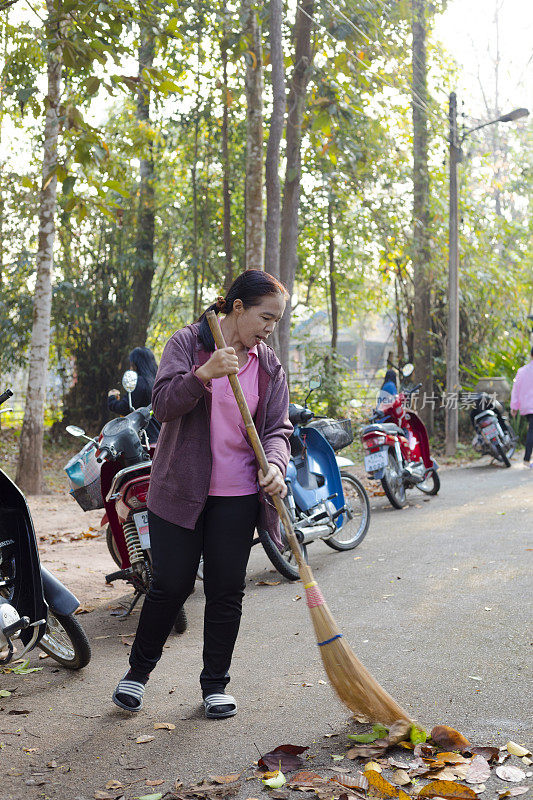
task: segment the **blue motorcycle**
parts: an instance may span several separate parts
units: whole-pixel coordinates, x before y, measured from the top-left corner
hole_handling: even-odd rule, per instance
[[[310,381],[310,389],[303,406],[294,404],[289,405],[289,417],[294,429],[291,439],[291,456],[286,475],[287,493],[286,500],[296,535],[299,540],[306,562],[308,544],[320,538],[330,547],[338,551],[350,550],[359,545],[366,535],[370,521],[370,506],[367,494],[362,483],[345,469],[354,465],[352,461],[335,453],[354,441],[350,419],[339,420],[317,417],[307,406],[307,401],[312,391],[322,384],[318,376]],[[259,539],[269,558],[279,572],[289,580],[297,580],[299,576],[297,565],[289,545],[285,541],[282,525],[282,536],[285,547],[281,553],[266,531],[258,530]]]

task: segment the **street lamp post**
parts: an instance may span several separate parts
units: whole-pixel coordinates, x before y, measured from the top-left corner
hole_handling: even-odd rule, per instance
[[[449,246],[448,269],[448,309],[446,387],[447,397],[445,423],[445,451],[448,456],[455,455],[458,438],[458,403],[452,402],[452,395],[459,393],[459,260],[458,237],[458,202],[457,165],[462,159],[461,144],[468,135],[480,129],[499,122],[509,122],[527,116],[530,112],[525,108],[519,108],[490,121],[468,130],[459,138],[457,128],[457,101],[456,94],[452,92],[449,97]]]

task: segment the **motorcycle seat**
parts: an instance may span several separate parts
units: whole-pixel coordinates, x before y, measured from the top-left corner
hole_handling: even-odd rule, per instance
[[[378,432],[390,434],[395,434],[405,436],[405,431],[395,424],[393,423],[379,423],[367,426],[364,430],[364,434],[371,432]]]

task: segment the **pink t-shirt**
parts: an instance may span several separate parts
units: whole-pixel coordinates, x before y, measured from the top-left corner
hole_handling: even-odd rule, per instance
[[[239,496],[257,493],[257,466],[255,456],[247,436],[245,426],[228,378],[226,377],[212,379],[212,402],[210,426],[210,440],[212,456],[212,468],[209,495],[222,496]],[[258,358],[257,347],[255,346],[248,351],[248,361],[239,371],[238,376],[252,416],[256,413],[259,399],[258,391]]]

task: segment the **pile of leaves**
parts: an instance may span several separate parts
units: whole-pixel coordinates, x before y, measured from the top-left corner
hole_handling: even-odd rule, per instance
[[[172,789],[148,794],[139,793],[131,795],[126,787],[118,781],[109,781],[105,789],[94,792],[96,800],[118,800],[124,796],[146,800],[226,800],[240,793],[246,781],[261,781],[261,794],[271,800],[289,800],[296,791],[311,794],[315,800],[366,800],[374,797],[389,800],[432,800],[437,797],[446,800],[475,800],[486,791],[486,783],[494,774],[502,783],[496,794],[497,800],[524,794],[531,788],[524,783],[533,773],[508,762],[512,755],[527,768],[533,764],[530,751],[511,741],[502,747],[471,744],[461,733],[447,726],[435,726],[429,737],[422,728],[401,720],[388,728],[376,724],[370,733],[347,735],[350,742],[346,753],[331,756],[334,761],[361,761],[354,769],[335,765],[322,769],[325,774],[306,768],[305,760],[314,758],[306,753],[308,747],[289,744],[280,745],[260,758],[256,765],[239,773],[210,777],[186,786],[177,780]],[[146,786],[155,787],[165,782],[161,781],[146,781]],[[251,790],[249,800],[256,800],[257,790]],[[155,737],[139,737],[147,741]]]
[[[334,768],[340,774],[330,777],[302,768],[287,779],[285,773],[295,769],[294,760],[304,748],[297,751],[290,745],[282,746],[260,760],[258,766],[270,770],[278,759],[278,771],[269,771],[262,783],[276,789],[278,800],[288,796],[278,790],[282,788],[313,792],[319,800],[338,798],[342,800],[364,800],[368,797],[392,798],[407,800],[411,797],[440,798],[447,800],[474,800],[486,790],[486,783],[493,773],[503,782],[517,784],[498,792],[499,798],[514,797],[525,793],[531,788],[523,783],[532,773],[506,763],[511,755],[521,758],[526,767],[532,765],[531,752],[512,741],[503,747],[473,745],[461,733],[447,726],[437,726],[432,730],[429,740],[424,729],[401,720],[388,728],[376,724],[371,733],[347,736],[358,743],[349,748],[344,756],[334,756],[335,759],[367,760],[362,769],[351,775],[348,769]],[[402,749],[401,757],[389,754],[393,748]],[[384,778],[383,771],[391,772],[390,779]]]

